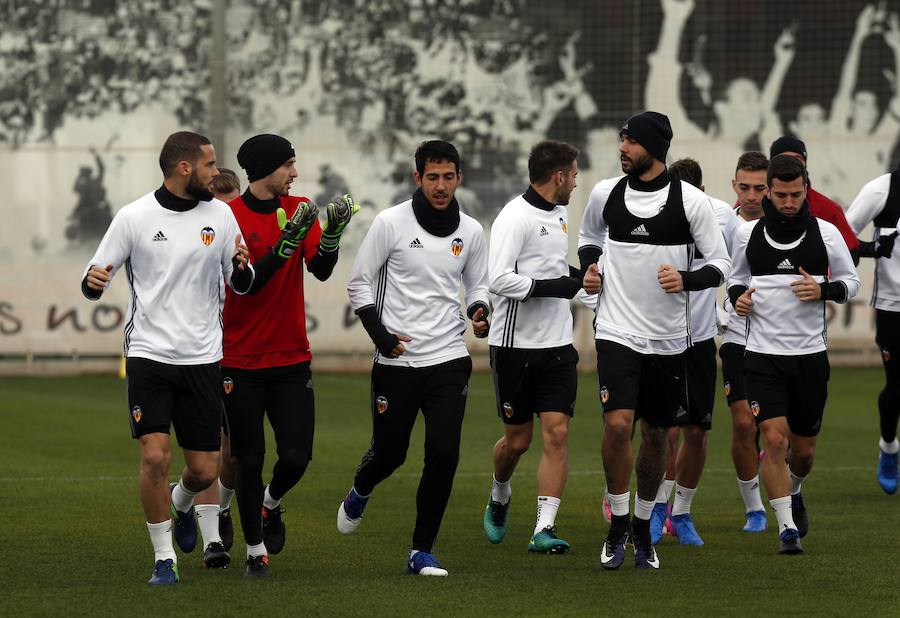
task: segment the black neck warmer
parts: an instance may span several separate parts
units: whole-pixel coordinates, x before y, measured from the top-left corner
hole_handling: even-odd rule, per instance
[[[438,210],[432,207],[420,187],[412,196],[412,205],[417,222],[430,234],[440,237],[450,236],[459,226],[460,218],[460,211],[458,202],[455,197],[451,201],[445,210]]]
[[[185,212],[195,207],[198,203],[198,199],[187,199],[179,197],[170,192],[163,184],[161,187],[154,192],[154,196],[163,207],[170,210],[180,212]]]
[[[241,197],[247,207],[254,212],[261,214],[272,214],[280,205],[280,200],[277,196],[267,200],[262,200],[254,196],[248,187]]]
[[[548,212],[554,210],[557,206],[554,204],[549,202],[545,199],[531,186],[530,186],[523,195],[522,197],[530,204],[535,207]]]
[[[788,244],[798,240],[807,229],[810,218],[809,206],[808,201],[804,201],[803,205],[796,216],[787,216],[778,211],[769,198],[764,198],[762,204],[764,215],[763,219],[765,230],[773,240],[781,244]]]
[[[673,179],[666,168],[656,177],[648,181],[643,181],[636,175],[629,175],[628,182],[629,187],[634,190],[646,192],[652,192],[659,191],[668,184]]]

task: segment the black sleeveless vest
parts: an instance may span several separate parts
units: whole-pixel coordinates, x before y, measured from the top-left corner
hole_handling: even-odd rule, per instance
[[[884,208],[874,220],[873,222],[876,227],[883,228],[895,228],[900,220],[900,167],[891,173],[890,182],[890,187]]]
[[[626,208],[624,197],[629,176],[625,176],[613,188],[603,210],[603,217],[608,227],[609,238],[619,242],[658,245],[690,245],[694,242],[684,209],[680,181],[674,178],[670,181],[667,201],[657,214],[649,218],[641,218],[634,215]]]
[[[811,275],[828,276],[828,260],[825,245],[816,218],[810,216],[806,231],[800,244],[790,249],[779,249],[771,245],[764,236],[764,219],[753,228],[746,250],[747,259],[753,276],[792,274],[798,275],[801,267]]]

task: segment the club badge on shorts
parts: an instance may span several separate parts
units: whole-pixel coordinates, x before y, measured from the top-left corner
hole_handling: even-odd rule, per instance
[[[730,395],[731,393],[731,385],[730,381],[726,381],[724,384],[724,392],[726,397]]]
[[[502,408],[503,408],[503,412],[506,418],[512,418],[514,413],[513,406],[508,402],[504,402]]]
[[[140,406],[137,405],[132,408],[131,413],[132,418],[133,418],[135,423],[140,423],[142,416],[142,412]]]
[[[375,404],[376,402],[376,408],[379,414],[382,414],[386,412],[388,408],[388,401],[386,397],[379,395],[376,399]]]
[[[209,227],[204,227],[201,231],[200,235],[201,239],[204,245],[209,246],[213,241],[215,237],[215,232],[213,228]]]
[[[225,394],[229,394],[233,391],[234,385],[233,379],[229,377],[225,377],[223,380],[223,387]]]
[[[457,237],[452,240],[451,245],[451,251],[454,256],[460,256],[463,250],[464,243],[462,239]]]
[[[758,416],[760,412],[760,406],[757,401],[752,401],[750,404],[751,413],[754,418],[758,417]]]
[[[599,395],[602,403],[606,403],[609,399],[609,393],[608,388],[604,386],[600,388]]]
[[[891,354],[890,350],[886,348],[882,348],[881,353],[882,353],[882,357],[884,362],[889,362],[891,359]]]
[[[567,224],[565,220],[561,217],[560,216],[559,221],[563,232],[567,234]]]

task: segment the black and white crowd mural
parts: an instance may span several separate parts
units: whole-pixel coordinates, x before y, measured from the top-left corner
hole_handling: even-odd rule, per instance
[[[572,0],[558,4],[531,0],[222,0],[0,0],[0,180],[7,189],[0,232],[0,262],[22,276],[0,283],[0,355],[30,350],[116,352],[117,330],[91,327],[93,307],[78,299],[78,275],[116,210],[159,185],[158,150],[167,133],[186,127],[216,137],[220,162],[236,170],[235,152],[243,139],[260,132],[282,133],[297,147],[299,177],[293,191],[323,201],[336,192],[350,191],[364,206],[342,247],[342,267],[327,285],[309,285],[310,312],[318,327],[331,325],[346,336],[328,337],[338,347],[366,346],[364,338],[343,311],[346,271],[369,222],[379,210],[406,199],[412,190],[412,152],[422,139],[438,137],[454,141],[464,157],[465,181],[458,194],[462,207],[489,228],[494,214],[526,184],[529,146],[546,137],[568,141],[582,149],[580,185],[569,206],[575,223],[593,183],[618,173],[617,130],[627,116],[647,108],[668,114],[675,132],[670,158],[690,156],[701,162],[708,193],[731,202],[734,165],[741,151],[767,148],[773,139],[788,132],[806,140],[812,183],[846,207],[866,181],[896,166],[900,111],[900,1],[835,0],[816,2],[681,0]],[[835,315],[833,336],[869,337],[869,313],[857,306],[853,316]],[[125,281],[114,284],[109,303],[124,303]]]

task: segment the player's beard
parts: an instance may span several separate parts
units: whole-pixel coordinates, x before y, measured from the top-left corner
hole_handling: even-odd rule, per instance
[[[622,171],[627,174],[639,177],[651,168],[653,164],[653,158],[648,155],[644,155],[636,160],[628,159],[630,163],[630,169],[626,169],[625,161],[622,161]]]
[[[185,190],[190,195],[194,198],[200,201],[209,201],[214,198],[214,194],[210,191],[208,185],[206,188],[200,183],[196,173],[192,173],[191,177]]]

